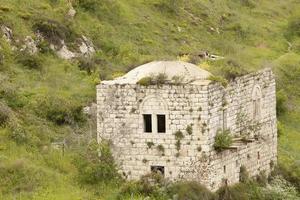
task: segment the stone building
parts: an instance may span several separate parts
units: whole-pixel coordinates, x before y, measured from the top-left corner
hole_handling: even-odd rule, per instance
[[[254,176],[263,173],[268,174],[277,160],[277,142],[275,81],[273,73],[269,68],[237,78],[225,87],[218,82],[209,80],[210,73],[193,64],[177,61],[156,61],[137,67],[122,77],[109,81],[103,81],[97,87],[97,128],[98,142],[104,139],[111,142],[113,155],[123,175],[129,179],[138,179],[142,176],[153,171],[160,171],[168,180],[195,180],[205,185],[211,190],[215,190],[224,184],[231,184],[239,182],[241,165],[245,167],[250,175]],[[221,151],[216,151],[214,146],[216,135],[227,131],[233,138],[233,143]],[[142,80],[150,80],[157,83],[142,84]]]

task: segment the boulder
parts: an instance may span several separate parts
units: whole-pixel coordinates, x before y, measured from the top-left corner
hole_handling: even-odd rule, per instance
[[[65,45],[64,41],[61,41],[62,45],[62,47],[57,51],[57,55],[61,58],[64,59],[69,60],[77,56],[76,55],[76,54],[69,50],[67,46]]]

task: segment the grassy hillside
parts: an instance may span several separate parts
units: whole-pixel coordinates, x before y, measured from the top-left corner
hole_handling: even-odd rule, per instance
[[[278,107],[280,135],[279,142],[279,161],[287,177],[299,187],[300,183],[300,72],[300,6],[298,0],[218,0],[214,1],[204,0],[72,0],[0,0],[0,24],[11,28],[13,32],[13,39],[10,43],[0,37],[0,194],[1,199],[116,199],[123,184],[118,181],[111,181],[104,184],[102,178],[115,172],[109,171],[104,174],[94,176],[99,163],[95,163],[93,158],[85,155],[92,150],[93,143],[88,146],[85,139],[78,143],[77,138],[85,138],[89,129],[88,118],[82,112],[82,108],[95,100],[95,86],[100,80],[109,79],[126,72],[139,64],[152,60],[169,59],[183,59],[193,62],[217,75],[229,78],[264,67],[272,67],[277,77]],[[60,59],[49,47],[54,42],[64,39],[69,49],[75,49],[77,37],[86,36],[95,44],[96,52],[94,56],[86,58],[78,58],[68,61]],[[40,51],[34,56],[20,50],[27,35],[37,40],[37,32],[41,32],[46,40],[39,45]],[[202,61],[193,55],[204,50],[225,57],[223,61]],[[50,143],[66,139],[68,144],[64,154],[50,147]],[[67,16],[70,6],[70,1],[77,13],[74,18]],[[101,163],[102,167],[111,168],[110,163]],[[183,54],[190,54],[189,58],[178,56]]]

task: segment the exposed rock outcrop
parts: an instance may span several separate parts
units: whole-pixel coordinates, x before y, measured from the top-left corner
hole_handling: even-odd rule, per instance
[[[13,34],[12,29],[9,28],[9,27],[2,25],[1,26],[1,30],[3,34],[3,38],[8,42],[10,43],[13,39]]]
[[[67,59],[67,60],[71,59],[75,57],[77,57],[75,53],[69,50],[64,41],[62,39],[61,44],[62,42],[62,47],[57,51],[56,52],[59,57],[63,59]],[[53,46],[55,45],[52,45],[52,49],[55,50],[57,49]]]
[[[21,48],[20,51],[27,51],[28,53],[32,55],[37,53],[38,52],[37,41],[36,41],[30,36],[26,36],[25,41],[24,39],[24,44]]]
[[[82,37],[82,41],[80,47],[79,45],[79,49],[82,55],[85,56],[89,56],[94,53],[95,53],[95,49],[93,44],[88,38],[83,35]]]

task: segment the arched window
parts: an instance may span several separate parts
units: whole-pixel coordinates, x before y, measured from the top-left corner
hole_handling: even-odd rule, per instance
[[[167,131],[167,118],[168,118],[167,114],[168,112],[167,105],[164,100],[157,96],[152,95],[147,97],[146,97],[140,106],[140,111],[142,120],[141,121],[141,127],[143,127],[143,132],[146,133],[166,133]]]
[[[261,89],[259,85],[255,85],[252,92],[252,99],[253,115],[253,119],[255,120],[259,120],[261,115],[261,100],[262,96]]]

